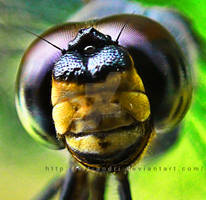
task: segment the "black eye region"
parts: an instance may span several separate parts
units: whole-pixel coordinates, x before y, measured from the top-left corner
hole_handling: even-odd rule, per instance
[[[70,41],[68,45],[68,50],[66,51],[71,51],[75,50],[80,52],[85,48],[91,46],[95,47],[97,49],[102,47],[106,45],[118,44],[117,43],[117,42],[112,40],[112,39],[109,35],[105,35],[102,33],[98,31],[94,28],[92,27],[88,27],[90,28],[87,28],[79,30],[79,31],[74,39],[75,40]]]
[[[104,81],[110,72],[122,72],[127,70],[132,63],[129,54],[126,49],[120,46],[109,37],[99,32],[93,28],[84,29],[79,32],[74,40],[69,43],[69,47],[66,53],[60,57],[60,58],[55,64],[53,70],[53,79],[61,81],[74,82],[79,84],[88,83],[100,82]]]

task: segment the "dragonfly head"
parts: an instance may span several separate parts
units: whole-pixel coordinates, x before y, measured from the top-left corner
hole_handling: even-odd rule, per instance
[[[76,160],[84,166],[91,169],[102,171],[106,169],[106,171],[116,168],[124,168],[135,162],[141,155],[146,147],[152,131],[152,127],[150,113],[150,104],[144,89],[142,81],[134,67],[133,60],[126,48],[119,45],[117,41],[113,41],[110,36],[104,34],[91,27],[79,31],[74,40],[69,43],[68,48],[55,64],[52,73],[52,90],[51,97],[53,108],[52,114],[58,138],[63,138],[68,149]]]

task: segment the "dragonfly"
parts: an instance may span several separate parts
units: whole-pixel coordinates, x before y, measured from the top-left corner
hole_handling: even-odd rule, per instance
[[[193,34],[192,30],[189,25],[185,18],[179,14],[173,11],[168,9],[154,8],[148,8],[136,3],[129,3],[125,1],[118,1],[117,7],[113,8],[113,4],[111,4],[111,1],[105,1],[103,5],[100,1],[95,2],[91,1],[93,2],[88,3],[84,8],[71,18],[69,20],[72,25],[72,21],[77,21],[94,20],[89,22],[91,24],[80,23],[80,25],[77,29],[76,27],[72,37],[76,39],[71,40],[69,37],[63,40],[69,40],[64,44],[70,46],[68,47],[59,45],[62,43],[57,45],[58,41],[51,39],[49,34],[52,34],[52,31],[57,31],[61,32],[61,27],[60,26],[60,31],[57,27],[57,30],[51,30],[42,35],[37,37],[36,43],[40,42],[39,43],[45,47],[44,50],[47,48],[59,53],[56,53],[58,58],[60,53],[66,56],[68,51],[72,49],[82,45],[81,41],[88,35],[88,31],[94,41],[100,38],[99,42],[106,41],[109,45],[118,46],[123,46],[124,48],[118,50],[121,54],[125,54],[124,56],[129,58],[126,59],[127,65],[132,65],[132,61],[135,63],[132,59],[131,61],[130,58],[127,54],[124,42],[128,36],[128,31],[132,26],[131,22],[136,15],[140,15],[145,17],[138,17],[143,20],[152,19],[160,23],[164,27],[166,27],[169,32],[176,38],[178,45],[183,49],[181,49],[188,59],[187,61],[192,68],[195,52],[198,47],[197,40]],[[121,165],[117,165],[117,169],[114,168],[113,164],[104,162],[107,164],[101,165],[97,165],[93,164],[91,168],[91,164],[87,161],[81,159],[75,152],[71,150],[73,148],[68,148],[73,156],[75,160],[69,165],[75,167],[71,169],[80,169],[76,167],[77,165],[75,159],[79,162],[82,167],[83,164],[85,170],[76,171],[68,170],[68,173],[65,179],[60,179],[58,184],[51,185],[49,189],[43,195],[40,199],[48,199],[48,196],[52,195],[56,192],[59,187],[63,187],[60,199],[78,199],[82,198],[87,199],[89,195],[87,185],[87,180],[88,176],[92,176],[93,180],[92,185],[97,185],[97,188],[91,188],[92,198],[95,199],[103,199],[104,193],[104,189],[107,175],[104,175],[104,173],[100,172],[101,175],[97,175],[91,171],[101,170],[100,171],[104,170],[117,173],[117,179],[119,183],[119,191],[121,199],[131,199],[129,187],[129,183],[126,171],[124,167],[122,173]],[[146,143],[146,146],[149,142],[150,138],[155,134],[153,130],[153,122],[156,132],[166,131],[163,138],[159,139],[159,143],[164,143],[167,139],[172,133],[174,141],[177,136],[179,129],[177,128],[172,131],[173,127],[176,127],[180,120],[183,118],[184,114],[188,108],[189,101],[190,101],[192,81],[190,75],[191,72],[187,72],[187,69],[182,69],[186,71],[184,75],[185,79],[182,84],[184,85],[185,82],[187,82],[185,90],[186,90],[186,94],[183,95],[183,99],[179,100],[179,105],[172,109],[178,110],[182,111],[176,115],[179,117],[173,118],[168,124],[164,118],[160,120],[162,114],[161,111],[161,107],[156,108],[157,104],[154,102],[159,102],[158,95],[157,96],[158,89],[156,89],[155,94],[151,92],[155,90],[150,91],[149,87],[152,85],[147,81],[152,79],[149,76],[149,80],[145,78],[145,72],[143,71],[140,77],[144,77],[143,82],[136,77],[135,80],[138,79],[138,83],[134,82],[132,86],[127,87],[133,87],[133,86],[137,87],[138,92],[139,91],[146,96],[144,96],[143,100],[144,104],[144,108],[141,108],[138,114],[142,114],[142,110],[150,114],[155,113],[153,117],[154,121],[150,123],[150,118],[148,119],[149,126],[148,124],[150,130],[148,134],[144,135],[144,139]],[[45,128],[46,131],[50,133],[50,134],[44,137],[40,136],[37,140],[44,144],[46,140],[47,145],[51,145],[62,149],[63,144],[61,142],[64,136],[64,132],[61,133],[62,126],[61,121],[61,116],[58,116],[59,111],[57,106],[57,109],[55,113],[55,106],[59,104],[58,100],[61,103],[62,94],[56,94],[54,93],[60,91],[55,91],[55,88],[57,88],[56,82],[59,83],[62,81],[67,81],[63,75],[59,77],[57,75],[55,78],[55,73],[58,74],[59,67],[62,67],[62,60],[59,60],[59,63],[56,64],[56,70],[58,71],[53,71],[52,90],[52,94],[53,94],[52,98],[52,103],[54,107],[53,109],[53,120],[56,128],[55,135],[52,135],[54,129],[50,132],[43,126],[40,128]],[[19,96],[22,94],[25,95],[30,95],[34,92],[35,93],[36,91],[28,91],[20,92],[22,87],[23,90],[27,88],[24,86],[25,82],[24,67],[23,65],[21,72],[19,74],[19,78],[17,90],[17,104],[19,108],[20,117],[24,125],[25,126],[26,117],[28,120],[29,118],[25,113],[25,119],[24,116],[25,111],[20,109],[29,109],[21,107],[23,103],[18,99],[22,99],[26,98],[31,99],[31,97]],[[112,15],[116,16],[123,13],[127,17],[123,20],[116,18],[114,19],[116,24],[116,21],[120,20],[118,26],[113,28],[116,30],[109,30],[110,25],[109,22],[104,22],[105,17]],[[88,77],[84,78],[84,77],[79,80],[85,79],[85,82],[88,83],[87,88],[87,94],[93,97],[91,98],[96,98],[97,105],[93,104],[94,107],[95,105],[97,110],[99,105],[101,107],[98,103],[100,97],[94,97],[91,91],[95,90],[95,80],[91,79],[94,78],[90,76],[90,82],[88,82]],[[99,48],[98,43],[95,43],[96,46],[90,45],[90,43],[83,49],[85,54],[93,54],[97,47]],[[176,29],[169,24],[166,19],[162,21],[163,17],[172,17],[173,24],[177,20]],[[144,120],[139,118],[131,108],[126,108],[129,113],[133,115],[133,118],[140,120],[138,121]],[[118,80],[116,84],[114,80],[113,84],[114,84],[113,94],[115,97],[117,88],[121,86],[121,84]],[[183,41],[181,35],[177,35],[177,31],[181,28],[181,33],[185,36]],[[22,62],[24,65],[25,61],[28,62],[27,59],[29,52],[27,52]],[[104,126],[111,126],[107,124],[109,123],[103,121],[104,127],[100,128],[96,125],[98,132],[98,128],[101,129],[106,127]],[[105,77],[103,85],[110,86],[110,82],[107,83],[107,79]],[[128,166],[135,161],[129,159],[125,165]],[[74,189],[75,181],[82,187]],[[73,129],[77,134],[83,131],[77,131],[78,127],[74,127]],[[76,121],[77,125],[81,129],[82,127],[81,122]],[[171,125],[171,127],[165,127],[169,130],[165,131],[164,129],[165,124]],[[116,125],[114,121],[114,126],[117,126],[121,122],[117,120]],[[32,131],[32,134],[40,135],[40,133]],[[67,137],[67,145],[74,144],[76,143],[68,143],[69,139]],[[126,94],[125,94],[120,101],[124,101]],[[87,124],[93,125],[91,121],[87,121]],[[148,98],[150,103],[151,111],[148,105]],[[59,140],[57,140],[56,135],[56,131],[58,134]],[[138,108],[137,104],[133,104],[132,106]],[[50,121],[48,124],[51,126],[54,124]],[[30,85],[32,84],[31,79],[28,79]],[[37,117],[42,117],[38,112],[37,113]],[[121,68],[117,68],[115,72],[121,70]],[[168,119],[167,112],[164,117]],[[142,129],[145,129],[146,125],[144,124]],[[75,80],[73,76],[71,75],[70,79],[74,79]],[[44,122],[39,121],[37,125]],[[125,104],[130,103],[134,103],[130,100],[132,102],[126,102]],[[111,18],[110,23],[114,23]],[[62,28],[62,30],[65,30],[66,26]],[[101,76],[97,77],[98,81],[101,77]],[[60,93],[62,93],[63,88],[62,87]],[[75,92],[77,90],[82,88],[76,88]],[[97,113],[95,118],[99,117]],[[58,121],[60,117],[60,126]],[[99,17],[101,22],[98,23]],[[170,107],[169,113],[172,112]],[[100,24],[106,24],[104,28],[104,26]],[[109,80],[113,78],[109,76]],[[120,170],[120,172],[116,172],[116,170]],[[145,94],[145,90],[148,96],[148,97]],[[105,109],[102,106],[101,110]],[[111,106],[110,110],[114,109]],[[32,127],[33,129],[38,128],[36,127]],[[52,137],[47,139],[47,136]],[[145,139],[145,136],[150,137]],[[101,13],[102,9],[105,11]],[[34,126],[35,124],[28,124]],[[40,79],[37,80],[41,83]],[[127,121],[133,120],[132,118]],[[191,44],[188,47],[187,44]],[[26,65],[25,69],[28,69]],[[134,70],[133,72],[130,74],[134,74]],[[142,89],[142,83],[144,86]],[[118,97],[118,100],[122,98]],[[160,113],[157,112],[157,110],[160,111]],[[144,147],[142,151],[147,147]],[[117,78],[116,75],[113,77]],[[170,142],[169,146],[172,145]],[[84,43],[88,41],[85,40]],[[160,46],[160,42],[158,40],[159,44]],[[35,41],[33,45],[35,46]],[[132,51],[130,49],[129,53]],[[55,57],[51,59],[56,59]],[[27,72],[25,73],[29,76]],[[22,76],[24,81],[22,81]],[[182,93],[184,91],[181,91],[181,95]],[[150,100],[153,98],[152,102]],[[139,99],[134,99],[137,101]],[[146,106],[146,111],[144,110]],[[109,112],[108,110],[104,112]],[[120,137],[122,135],[117,135]],[[29,72],[33,73],[34,71]],[[75,27],[77,26],[75,23]],[[142,69],[138,69],[138,71]],[[180,74],[183,72],[179,72]],[[171,100],[172,102],[175,100]],[[28,106],[32,106],[32,104]],[[112,118],[108,119],[112,120]],[[130,123],[125,121],[126,123]],[[143,56],[145,55],[140,54]],[[35,79],[34,74],[34,81]],[[67,29],[70,30],[70,28]],[[95,37],[98,36],[98,38]],[[53,44],[47,44],[52,43]],[[37,82],[34,83],[37,84]],[[154,146],[155,149],[155,143]],[[63,36],[66,37],[68,36]],[[135,160],[136,162],[136,157]]]

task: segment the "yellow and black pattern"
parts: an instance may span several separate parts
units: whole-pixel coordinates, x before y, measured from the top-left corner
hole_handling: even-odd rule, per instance
[[[154,131],[151,125],[151,120],[150,118],[144,122],[140,123],[133,127],[122,128],[116,132],[102,133],[98,136],[97,134],[90,136],[88,140],[87,136],[80,136],[80,138],[73,138],[69,136],[66,136],[66,141],[68,148],[70,152],[81,165],[91,170],[94,170],[100,172],[119,172],[126,169],[129,166],[133,164],[140,159],[149,144],[151,139],[154,135]],[[81,141],[85,141],[87,144],[74,148],[77,141],[81,144]],[[99,150],[95,154],[92,147],[93,147]],[[87,149],[88,145],[91,147]]]
[[[122,72],[110,72],[104,82],[86,83],[77,83],[66,81],[52,79],[52,90],[53,118],[58,137],[63,138],[68,149],[76,160],[85,167],[98,171],[115,171],[116,168],[123,169],[135,162],[140,157],[153,134],[153,123],[151,118],[150,105],[147,95],[146,95],[142,81],[135,69],[131,56],[126,70]]]

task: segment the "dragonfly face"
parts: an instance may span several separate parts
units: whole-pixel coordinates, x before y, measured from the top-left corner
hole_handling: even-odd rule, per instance
[[[156,132],[168,133],[174,129],[183,118],[190,104],[193,85],[191,71],[192,63],[185,57],[186,53],[190,54],[190,49],[180,48],[178,39],[174,37],[167,26],[165,27],[159,23],[147,17],[133,14],[121,14],[78,23],[69,22],[65,24],[51,28],[34,41],[25,54],[22,60],[18,76],[17,87],[17,107],[20,118],[27,131],[37,140],[52,148],[60,149],[66,147],[77,162],[88,169],[101,172],[113,172],[117,170],[121,171],[133,164],[142,156]],[[54,48],[42,39],[49,41],[59,48]]]
[[[107,169],[114,171],[114,168],[125,168],[135,161],[142,153],[147,145],[152,132],[152,123],[150,117],[150,105],[141,80],[134,67],[134,62],[128,51],[110,38],[104,35],[93,28],[88,28],[79,31],[75,39],[69,43],[69,48],[59,59],[55,64],[52,73],[52,91],[51,96],[53,107],[52,114],[58,137],[63,138],[71,154],[84,166],[100,171]],[[92,50],[86,51],[90,48]]]

